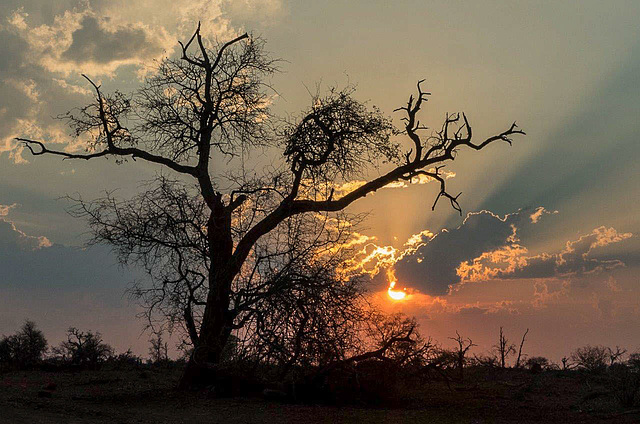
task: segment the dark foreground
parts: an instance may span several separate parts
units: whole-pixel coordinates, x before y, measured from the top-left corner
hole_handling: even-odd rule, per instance
[[[7,423],[282,423],[365,423],[369,422],[414,423],[640,423],[640,408],[622,409],[605,381],[596,375],[572,372],[548,371],[536,374],[525,371],[507,370],[490,370],[469,375],[465,384],[452,383],[450,389],[443,381],[427,381],[422,385],[405,387],[401,396],[396,396],[392,405],[374,407],[361,405],[340,406],[306,405],[266,400],[259,396],[250,397],[218,398],[211,392],[180,393],[174,390],[180,371],[176,369],[147,368],[143,369],[83,371],[72,372],[16,371],[0,374],[0,423]],[[379,387],[386,387],[382,380]]]

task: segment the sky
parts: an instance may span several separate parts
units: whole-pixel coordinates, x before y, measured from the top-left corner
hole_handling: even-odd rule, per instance
[[[139,309],[124,292],[138,271],[120,268],[107,247],[83,247],[88,235],[85,223],[68,215],[66,194],[91,199],[110,189],[127,198],[137,192],[140,181],[153,177],[160,169],[140,162],[116,165],[113,160],[65,161],[51,157],[31,157],[13,139],[23,136],[47,140],[67,149],[78,149],[57,116],[92,99],[82,72],[102,83],[104,90],[133,91],[159,58],[175,53],[177,41],[187,39],[199,19],[207,35],[225,41],[245,30],[263,37],[272,56],[284,59],[271,84],[278,90],[273,107],[278,114],[294,113],[307,107],[315,87],[357,85],[356,97],[377,106],[400,124],[395,108],[404,104],[420,78],[432,94],[420,119],[432,128],[440,126],[447,112],[465,111],[478,138],[506,130],[514,120],[528,133],[512,145],[496,144],[480,152],[463,151],[447,169],[452,173],[447,182],[452,192],[461,192],[462,217],[443,202],[430,211],[438,187],[431,183],[383,190],[356,203],[351,212],[368,212],[360,256],[362,271],[370,274],[372,295],[384,309],[417,316],[422,332],[447,345],[456,330],[477,343],[476,354],[492,348],[501,326],[514,342],[529,328],[527,353],[558,359],[584,344],[622,345],[633,351],[640,350],[640,215],[636,212],[640,201],[640,58],[639,31],[640,3],[633,1],[473,1],[387,1],[187,0],[179,2],[165,0],[7,1],[0,4],[0,335],[14,332],[26,318],[34,319],[53,343],[60,341],[69,325],[101,332],[116,349],[146,354],[149,334],[143,333],[144,321],[135,317]],[[386,296],[389,268],[408,297],[395,303]]]

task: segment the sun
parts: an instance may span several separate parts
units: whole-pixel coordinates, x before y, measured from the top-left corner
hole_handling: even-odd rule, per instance
[[[396,283],[396,281],[391,281],[389,287],[387,291],[388,292],[388,296],[394,300],[402,300],[406,297],[407,293],[406,294],[406,289],[400,290],[394,290]]]

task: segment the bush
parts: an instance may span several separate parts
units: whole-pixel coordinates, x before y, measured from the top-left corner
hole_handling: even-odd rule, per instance
[[[630,366],[623,364],[614,364],[609,368],[612,388],[615,396],[623,407],[633,407],[640,392],[640,372]]]
[[[47,341],[42,332],[38,329],[33,321],[27,320],[16,334],[9,336],[3,336],[0,340],[0,363],[10,364],[19,368],[30,368],[42,361],[42,359],[47,350]]]
[[[640,372],[640,353],[632,353],[629,357],[627,363],[630,368],[637,372]]]
[[[83,332],[72,326],[67,332],[67,340],[62,342],[58,347],[53,349],[54,353],[62,357],[61,359],[74,365],[92,367],[92,369],[112,356],[115,353],[112,347],[104,343],[99,332],[93,333],[91,331]]]
[[[609,348],[602,346],[592,346],[588,345],[577,349],[571,354],[571,359],[578,368],[593,372],[606,369],[609,358]]]
[[[544,357],[539,356],[533,357],[528,358],[525,364],[525,367],[530,370],[535,372],[544,370],[549,369],[551,365],[548,359]]]
[[[131,349],[128,349],[126,352],[115,355],[110,356],[107,360],[108,363],[112,365],[116,368],[136,368],[142,365],[143,362],[141,358],[133,353]]]

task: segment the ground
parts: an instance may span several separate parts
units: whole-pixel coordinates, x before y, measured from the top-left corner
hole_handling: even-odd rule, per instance
[[[210,391],[183,393],[174,389],[181,370],[156,367],[141,367],[128,369],[69,371],[13,371],[0,374],[0,423],[260,423],[359,423],[363,422],[416,423],[636,423],[640,422],[640,409],[621,409],[604,379],[597,376],[580,373],[551,371],[534,374],[526,371],[496,370],[471,373],[464,384],[446,384],[436,381],[425,381],[422,385],[411,384],[400,389],[403,393],[389,406],[350,405],[346,406],[306,405],[265,400],[261,396],[226,398],[218,398]],[[385,388],[385,382],[380,382],[380,387]]]

